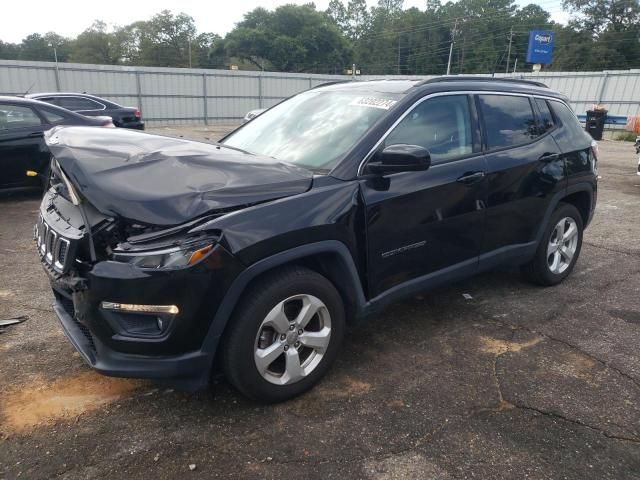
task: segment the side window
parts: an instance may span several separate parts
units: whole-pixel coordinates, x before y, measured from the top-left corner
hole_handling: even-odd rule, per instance
[[[556,116],[560,121],[563,127],[567,129],[569,133],[574,135],[583,136],[584,132],[580,124],[578,119],[572,110],[563,103],[559,101],[551,101],[550,104]]]
[[[554,123],[553,116],[549,107],[547,103],[544,99],[537,98],[535,101],[537,106],[540,113],[540,119],[541,123],[540,128],[540,134],[546,133],[551,130],[555,127]]]
[[[389,135],[385,141],[385,146],[397,144],[409,144],[421,146],[429,150],[433,163],[467,155],[473,152],[473,143],[469,99],[467,95],[454,95],[432,98],[421,103],[404,118]]]
[[[529,142],[537,136],[537,128],[530,102],[528,97],[501,95],[479,95],[480,106],[486,132],[488,148],[495,149],[520,145]]]
[[[72,111],[95,110],[99,110],[104,109],[102,105],[90,99],[85,98],[81,97],[75,97],[70,96],[66,97],[58,97],[58,104],[62,107]]]
[[[14,105],[0,105],[0,131],[5,130],[29,127],[37,126],[43,124],[40,118],[30,107]]]
[[[44,108],[40,108],[41,113],[46,119],[49,124],[57,124],[61,123],[70,118],[68,115],[65,115],[61,112],[51,109],[42,107]]]

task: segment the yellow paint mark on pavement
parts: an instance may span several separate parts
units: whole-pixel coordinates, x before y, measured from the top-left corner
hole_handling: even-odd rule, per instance
[[[483,336],[480,339],[482,344],[481,348],[483,352],[497,355],[501,355],[508,352],[518,352],[525,348],[529,348],[536,345],[542,341],[543,337],[538,337],[526,342],[514,342]]]
[[[0,428],[7,433],[20,433],[27,432],[40,425],[51,424],[60,419],[72,418],[84,413],[92,411],[117,400],[143,386],[145,382],[133,380],[106,377],[90,370],[75,376],[48,381],[39,378],[30,383],[16,386],[7,391],[0,394],[0,416],[2,420]]]

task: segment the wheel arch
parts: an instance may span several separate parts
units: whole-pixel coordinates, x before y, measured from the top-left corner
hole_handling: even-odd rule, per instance
[[[586,227],[589,222],[592,203],[592,191],[585,189],[581,189],[565,196],[559,201],[573,205],[580,213],[584,227]]]
[[[540,242],[550,218],[560,202],[570,203],[576,207],[580,213],[583,221],[584,229],[588,225],[593,207],[594,195],[594,188],[591,183],[586,182],[582,182],[570,186],[554,195],[547,208],[544,218],[539,227],[536,237],[536,246]]]
[[[354,319],[363,311],[366,301],[359,274],[351,253],[344,243],[334,240],[327,240],[297,247],[276,254],[256,262],[241,273],[232,284],[224,298],[215,315],[203,344],[203,350],[214,356],[220,339],[223,335],[243,293],[253,284],[266,275],[278,269],[293,265],[303,266],[322,274],[332,282],[342,297],[345,307],[347,319]]]

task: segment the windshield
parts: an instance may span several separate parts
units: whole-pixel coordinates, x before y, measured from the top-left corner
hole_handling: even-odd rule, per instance
[[[314,170],[329,170],[348,152],[373,124],[387,112],[403,94],[368,91],[312,90],[295,96],[279,104],[256,118],[250,123],[233,133],[222,142],[226,145],[241,149],[251,153],[269,156],[281,161],[297,165]]]

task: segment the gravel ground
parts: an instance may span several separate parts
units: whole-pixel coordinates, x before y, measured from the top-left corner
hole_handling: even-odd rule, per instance
[[[204,394],[184,394],[145,381],[104,378],[87,368],[64,337],[51,310],[52,297],[30,236],[39,202],[37,194],[9,192],[0,196],[0,318],[26,316],[29,320],[0,334],[0,478],[219,478],[361,478],[365,479],[544,478],[607,479],[640,478],[640,241],[640,178],[635,175],[636,160],[631,144],[606,141],[601,143],[600,194],[596,217],[586,233],[581,257],[572,276],[559,287],[542,289],[524,283],[515,269],[502,269],[421,295],[391,307],[349,333],[341,356],[329,375],[310,393],[287,403],[266,407],[247,401],[223,382]],[[158,133],[215,139],[225,128],[153,129]]]

